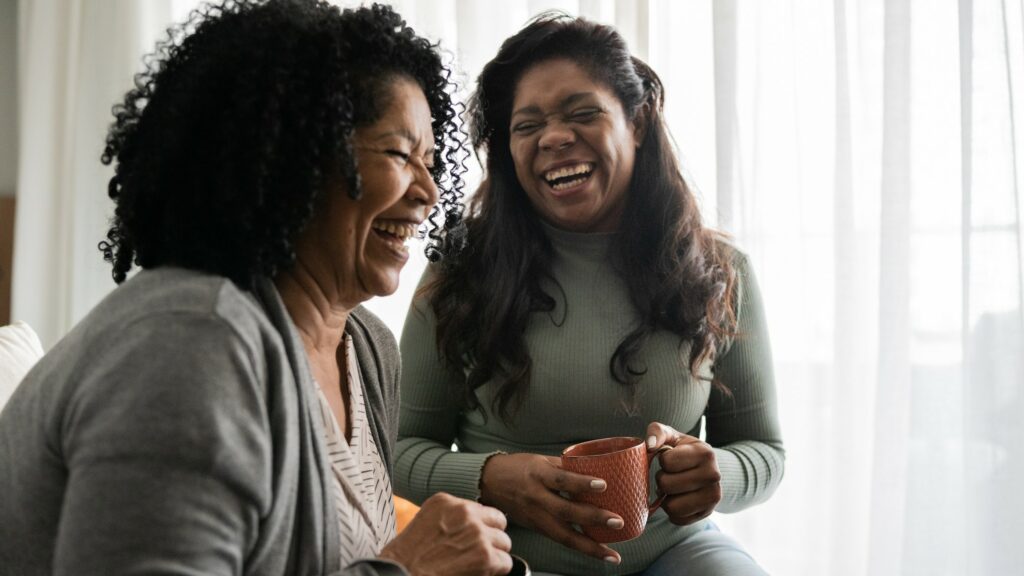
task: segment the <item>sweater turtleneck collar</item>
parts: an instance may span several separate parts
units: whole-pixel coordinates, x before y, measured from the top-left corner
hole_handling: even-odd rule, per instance
[[[610,249],[618,237],[618,232],[594,233],[571,232],[557,228],[541,220],[542,228],[556,250],[560,252],[566,252],[603,258],[607,256]]]

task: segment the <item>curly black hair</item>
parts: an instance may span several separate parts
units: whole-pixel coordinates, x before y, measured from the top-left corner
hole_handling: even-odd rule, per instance
[[[390,82],[397,77],[409,77],[423,88],[430,108],[436,150],[432,172],[441,197],[429,219],[428,257],[433,261],[459,249],[464,241],[462,192],[467,152],[450,66],[443,61],[438,46],[417,35],[392,8],[382,5],[343,11],[320,0],[230,0],[194,10],[184,24],[170,29],[121,103],[112,109],[115,117],[101,161],[116,167],[107,192],[117,205],[107,237],[99,246],[116,282],[122,282],[134,264],[144,268],[174,265],[220,274],[247,288],[255,276],[273,276],[295,263],[294,241],[310,219],[330,178],[342,177],[354,199],[360,196],[360,184],[351,143],[354,128],[375,122],[383,112]]]

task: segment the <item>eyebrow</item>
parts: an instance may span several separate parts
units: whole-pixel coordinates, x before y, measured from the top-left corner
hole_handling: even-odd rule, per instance
[[[398,128],[393,130],[389,130],[378,135],[373,138],[373,141],[378,142],[394,136],[397,136],[409,142],[411,146],[415,147],[417,142],[416,135],[408,128]],[[437,150],[432,139],[427,144],[427,149],[424,153],[424,156],[433,156],[436,150]]]
[[[415,146],[418,142],[417,137],[409,130],[403,127],[385,132],[373,138],[374,143],[385,139],[397,136],[407,141],[411,145]],[[432,155],[435,150],[434,142],[430,141],[427,145],[426,153]]]
[[[397,129],[388,131],[380,134],[373,138],[374,141],[380,141],[394,136],[398,136],[406,140],[411,144],[414,144],[418,141],[416,137],[409,129],[403,127]]]
[[[594,92],[580,92],[569,95],[558,104],[559,108],[564,108],[594,95]],[[510,118],[522,114],[541,114],[541,109],[535,105],[529,105],[513,111]]]

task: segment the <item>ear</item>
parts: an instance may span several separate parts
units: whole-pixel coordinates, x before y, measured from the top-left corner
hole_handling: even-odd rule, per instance
[[[650,102],[645,102],[637,111],[632,121],[633,134],[636,148],[639,148],[646,134],[649,125],[650,107]]]

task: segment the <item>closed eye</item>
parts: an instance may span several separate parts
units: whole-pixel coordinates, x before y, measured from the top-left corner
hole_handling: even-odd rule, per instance
[[[603,112],[600,108],[584,108],[582,109],[574,110],[569,117],[572,121],[583,122],[588,122],[594,119]]]
[[[525,121],[513,125],[512,130],[513,132],[521,134],[527,134],[536,130],[541,127],[542,123],[535,121]]]
[[[395,149],[391,149],[383,151],[384,152],[400,161],[403,166],[407,166],[415,160],[415,164],[420,165],[429,172],[434,169],[434,153],[431,151],[421,157],[415,157],[410,153],[406,153],[401,150]]]
[[[403,164],[408,163],[410,159],[410,154],[396,149],[389,149],[385,150],[386,154],[402,161]]]

